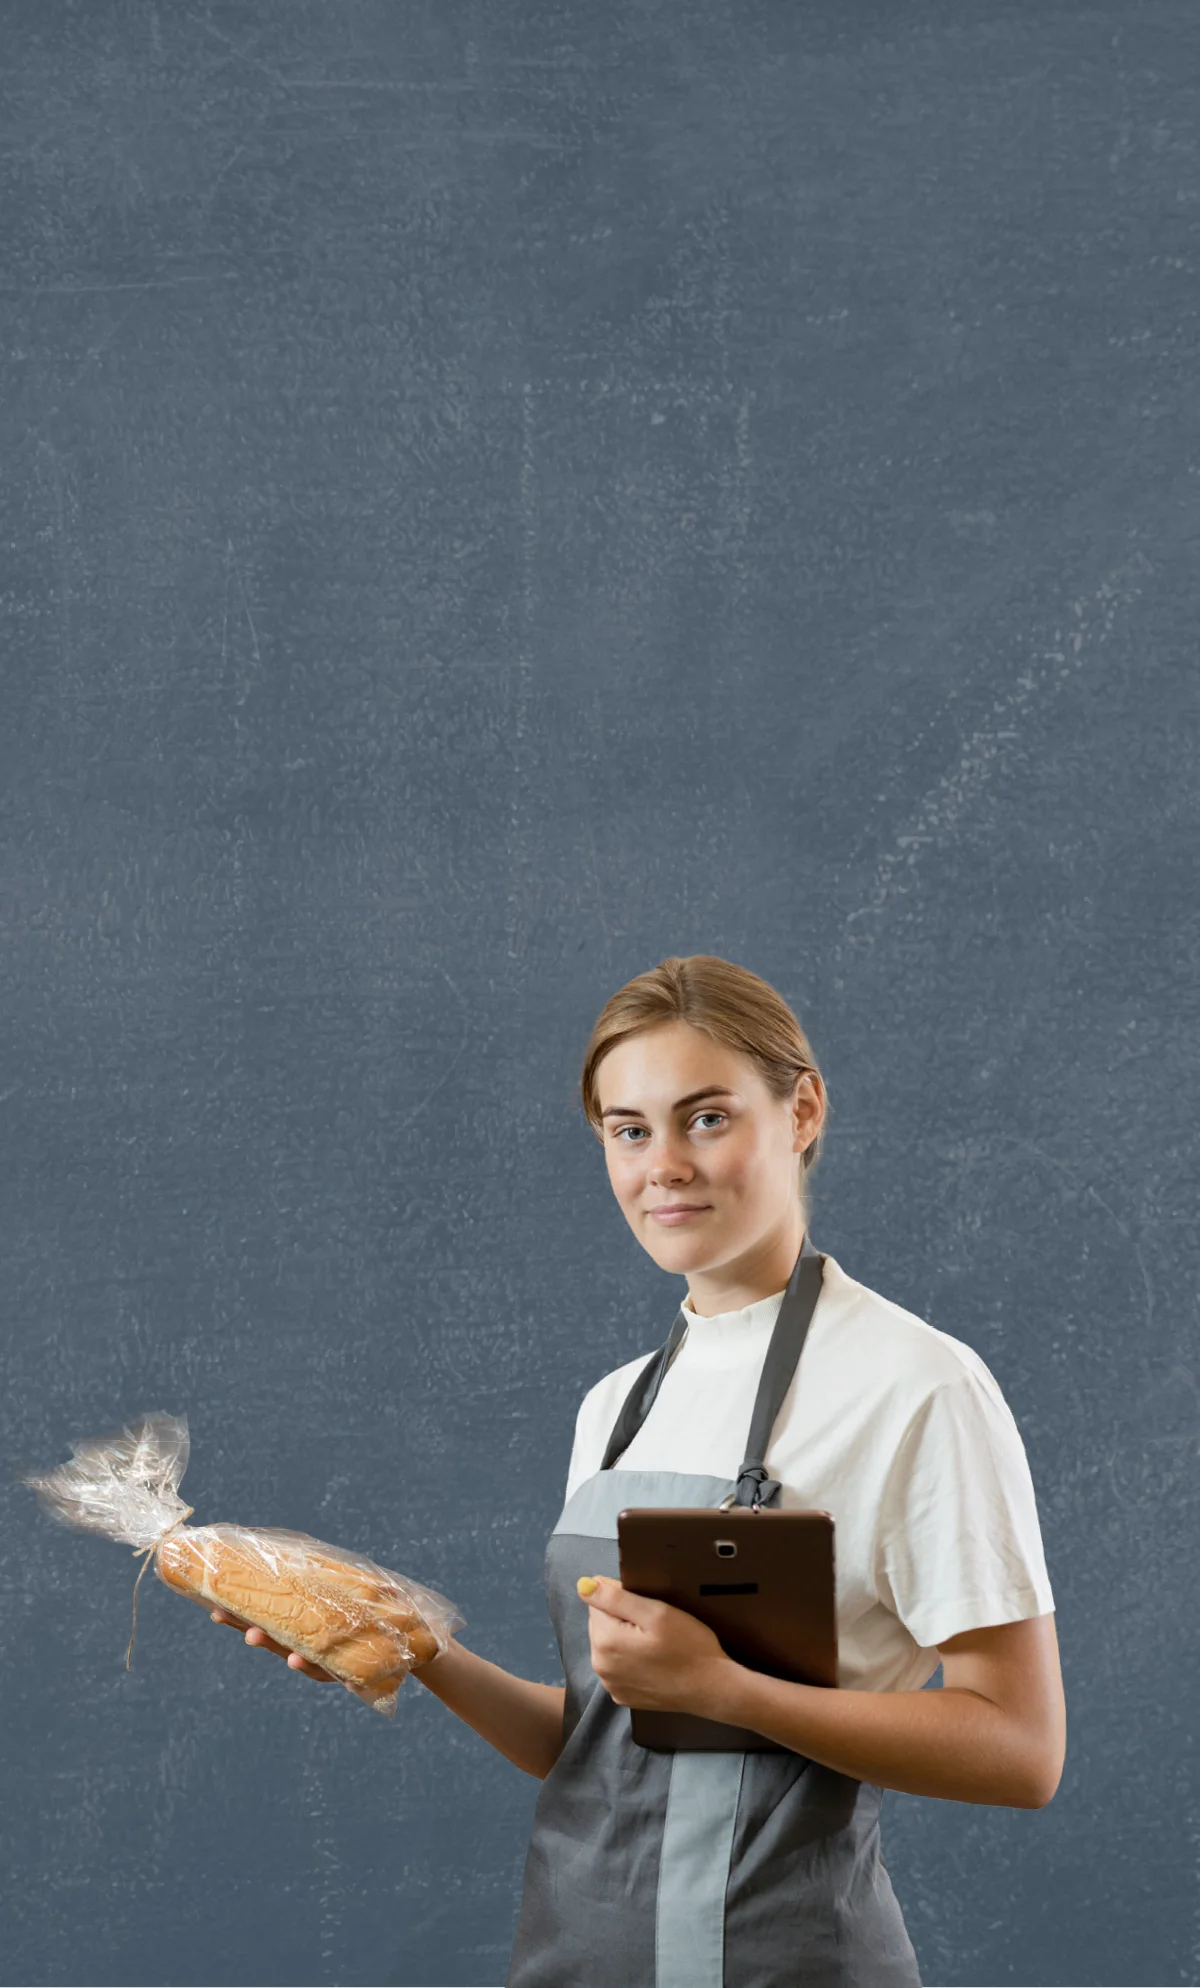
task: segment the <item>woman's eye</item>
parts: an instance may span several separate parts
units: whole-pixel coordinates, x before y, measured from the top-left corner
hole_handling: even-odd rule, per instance
[[[615,1135],[617,1140],[628,1144],[643,1143],[639,1140],[625,1140],[623,1135],[628,1132],[638,1132],[645,1131],[644,1127],[632,1125],[619,1127]],[[696,1114],[696,1123],[701,1119],[714,1119],[723,1120],[727,1115],[717,1110],[712,1110]]]

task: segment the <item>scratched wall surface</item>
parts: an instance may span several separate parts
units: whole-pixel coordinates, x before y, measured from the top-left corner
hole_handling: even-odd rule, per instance
[[[1187,0],[762,4],[345,4],[7,0],[0,159],[4,841],[4,1327],[2,1959],[4,1983],[498,1984],[505,1974],[536,1787],[413,1683],[389,1726],[343,1692],[306,1683],[146,1581],[129,1675],[130,1553],[50,1526],[12,1476],[147,1407],[189,1416],[196,1518],[291,1526],[361,1549],[457,1600],[470,1646],[525,1676],[559,1680],[540,1579],[581,1395],[604,1371],[660,1342],[682,1292],[636,1248],[577,1105],[581,1047],[606,995],[669,952],[718,951],[766,975],[795,1005],[821,1057],[833,1104],[812,1229],[849,1272],[979,1349],[1018,1416],[1038,1493],[1070,1707],[1060,1792],[1037,1813],[887,1796],[883,1847],[928,1983],[1159,1983],[1200,1981],[1195,1689],[1196,1609],[1196,545],[1200,527],[1200,22]]]

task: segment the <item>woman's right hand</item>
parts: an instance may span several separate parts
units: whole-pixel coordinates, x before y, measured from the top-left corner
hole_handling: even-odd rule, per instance
[[[299,1652],[290,1651],[260,1628],[220,1608],[212,1608],[209,1613],[214,1622],[231,1626],[244,1634],[244,1641],[252,1647],[264,1647],[287,1660],[288,1666],[317,1681],[340,1682],[331,1672],[305,1659]]]

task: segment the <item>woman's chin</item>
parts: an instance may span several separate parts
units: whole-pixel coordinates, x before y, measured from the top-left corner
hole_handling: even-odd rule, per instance
[[[707,1216],[696,1221],[674,1225],[664,1225],[648,1217],[642,1236],[644,1245],[655,1260],[672,1269],[689,1269],[699,1267],[713,1258],[715,1246],[713,1230]]]

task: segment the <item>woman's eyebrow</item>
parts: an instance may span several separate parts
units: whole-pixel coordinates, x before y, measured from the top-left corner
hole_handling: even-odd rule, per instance
[[[732,1097],[738,1095],[731,1088],[719,1086],[709,1086],[693,1092],[676,1101],[672,1109],[676,1110],[704,1098],[718,1095]],[[602,1120],[610,1115],[631,1116],[645,1116],[636,1107],[614,1106],[607,1107],[600,1115]]]

